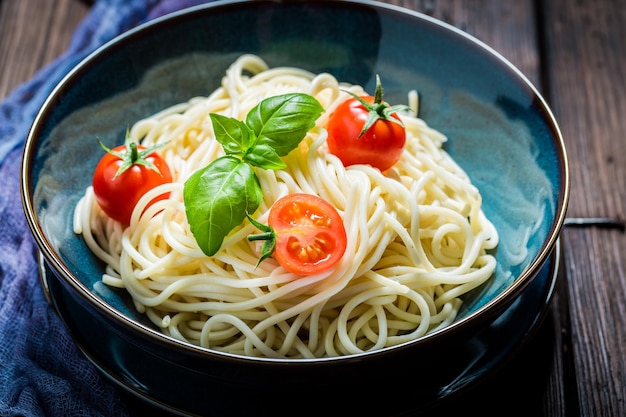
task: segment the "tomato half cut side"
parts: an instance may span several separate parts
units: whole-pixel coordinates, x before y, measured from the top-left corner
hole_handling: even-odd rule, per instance
[[[284,268],[291,272],[301,275],[310,275],[326,271],[336,265],[344,255],[347,243],[347,238],[342,219],[334,206],[327,201],[315,195],[297,193],[288,195],[275,202],[270,211],[268,222],[275,232],[276,236],[276,243],[273,256]]]

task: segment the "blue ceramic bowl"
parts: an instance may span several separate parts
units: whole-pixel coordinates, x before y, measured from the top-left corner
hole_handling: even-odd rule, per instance
[[[568,165],[563,140],[554,117],[538,92],[516,68],[484,44],[454,28],[426,16],[392,6],[367,2],[294,2],[258,1],[250,2],[219,2],[185,10],[148,23],[115,38],[77,65],[53,91],[37,115],[25,145],[22,188],[25,213],[41,252],[42,281],[51,302],[84,352],[113,382],[138,396],[171,411],[194,414],[236,415],[253,409],[259,416],[277,406],[267,396],[294,395],[320,396],[349,390],[375,390],[382,396],[408,392],[414,400],[405,406],[417,409],[450,396],[489,370],[533,329],[545,309],[553,287],[560,229],[564,220],[569,190]],[[485,214],[492,220],[502,237],[495,256],[499,264],[493,279],[466,297],[459,317],[450,327],[409,343],[372,353],[339,358],[308,360],[277,360],[232,356],[185,344],[161,334],[135,309],[126,294],[110,290],[99,281],[104,268],[72,229],[73,208],[90,182],[92,171],[102,153],[93,138],[123,137],[126,126],[164,108],[216,89],[226,68],[242,53],[259,54],[271,66],[287,65],[333,74],[339,79],[374,90],[375,74],[384,74],[386,101],[405,102],[408,89],[420,91],[420,116],[449,138],[446,148],[482,192]],[[378,405],[349,403],[349,409],[390,414]],[[411,379],[410,374],[430,376]],[[238,401],[243,392],[248,401]]]

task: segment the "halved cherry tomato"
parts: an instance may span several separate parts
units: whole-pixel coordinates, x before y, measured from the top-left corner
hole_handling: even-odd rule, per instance
[[[407,106],[391,106],[382,100],[382,87],[378,76],[375,96],[352,97],[339,105],[329,117],[327,127],[328,135],[327,142],[330,152],[339,157],[345,167],[356,164],[368,164],[381,170],[385,171],[393,166],[400,158],[404,148],[406,137],[405,129],[396,112],[405,109]]]
[[[264,256],[261,260],[268,256],[272,255],[280,265],[289,271],[301,275],[309,275],[325,271],[336,265],[345,253],[347,242],[347,238],[342,219],[334,206],[325,200],[315,195],[298,193],[288,195],[276,201],[270,210],[268,221],[269,227],[261,225],[251,219],[264,233],[249,236],[248,240],[268,240],[270,244],[264,248]]]
[[[149,148],[136,144],[127,140],[126,144],[109,149],[100,142],[101,146],[108,152],[101,159],[96,167],[93,177],[92,183],[97,203],[107,215],[125,225],[129,225],[132,212],[139,199],[148,191],[161,184],[172,182],[172,175],[166,162],[155,150],[160,146]],[[168,197],[167,193],[163,194],[150,201],[149,205],[157,201]]]

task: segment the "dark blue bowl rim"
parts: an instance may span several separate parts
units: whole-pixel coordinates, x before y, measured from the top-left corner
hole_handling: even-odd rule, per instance
[[[382,355],[419,344],[427,344],[464,329],[496,318],[517,298],[532,281],[549,257],[558,239],[565,219],[570,190],[569,164],[563,136],[553,113],[545,100],[536,88],[520,70],[493,48],[469,34],[449,24],[422,13],[394,5],[368,0],[345,0],[342,2],[358,7],[389,10],[427,23],[461,38],[494,57],[530,90],[544,115],[555,140],[554,144],[559,156],[559,170],[562,178],[555,215],[547,237],[537,255],[511,285],[476,311],[456,321],[447,327],[410,342],[372,352],[331,358],[297,359],[298,362],[336,361]],[[146,29],[165,24],[181,16],[219,8],[225,6],[241,5],[260,2],[245,0],[222,0],[180,10],[144,23],[113,38],[80,61],[57,85],[49,95],[36,115],[25,142],[21,174],[21,197],[28,224],[44,258],[80,296],[95,307],[100,313],[111,316],[127,325],[129,330],[140,332],[163,343],[172,344],[193,352],[240,361],[294,362],[289,359],[247,357],[214,351],[176,340],[131,319],[105,302],[84,285],[68,268],[45,236],[36,216],[30,191],[30,179],[31,160],[37,141],[38,127],[51,111],[51,105],[62,92],[66,85],[70,84],[109,50],[141,34]],[[331,5],[334,0],[313,0],[314,3]],[[277,4],[270,0],[266,3]]]

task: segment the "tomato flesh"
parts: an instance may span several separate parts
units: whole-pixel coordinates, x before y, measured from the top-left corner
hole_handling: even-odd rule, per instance
[[[328,135],[327,144],[330,152],[338,157],[346,167],[357,164],[368,164],[381,170],[385,171],[392,167],[401,157],[406,141],[406,133],[404,127],[399,123],[383,119],[377,120],[363,135],[359,137],[362,129],[366,122],[369,112],[358,100],[351,98],[340,104],[330,116],[327,126]],[[374,103],[374,96],[364,96],[363,100],[369,103]],[[399,116],[393,112],[392,117],[399,121]]]
[[[276,244],[273,256],[284,268],[291,272],[302,275],[309,275],[325,271],[337,264],[342,257],[346,249],[347,239],[343,221],[335,208],[327,201],[314,195],[297,193],[288,195],[277,201],[271,209],[268,222],[276,234]]]
[[[97,203],[107,215],[125,225],[129,224],[133,209],[139,200],[144,194],[157,186],[165,183],[172,182],[172,175],[166,162],[158,153],[149,154],[145,159],[153,164],[159,172],[153,170],[143,165],[133,164],[118,176],[114,177],[123,162],[120,158],[110,153],[106,153],[99,162],[94,172],[92,183]],[[126,146],[113,147],[113,152],[126,153]],[[159,200],[167,198],[168,194],[162,194],[151,201],[148,206]],[[138,151],[147,149],[145,147],[137,146]]]

